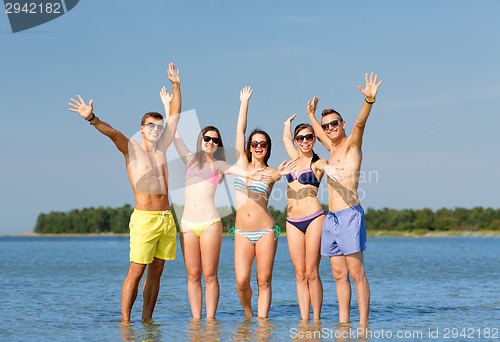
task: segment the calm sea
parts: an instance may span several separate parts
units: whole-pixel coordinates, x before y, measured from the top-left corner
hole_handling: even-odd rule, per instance
[[[294,272],[288,253],[286,238],[279,239],[273,282],[273,299],[269,320],[245,319],[236,294],[233,264],[233,240],[224,237],[220,265],[221,297],[216,321],[211,323],[191,321],[187,295],[185,271],[179,247],[177,260],[166,264],[153,324],[144,324],[140,321],[142,301],[140,294],[132,312],[133,325],[129,328],[120,328],[120,294],[122,282],[128,270],[128,237],[0,237],[0,341],[196,341],[200,340],[221,341],[248,341],[327,340],[350,341],[396,340],[415,341],[472,341],[481,340],[500,341],[500,238],[388,238],[370,238],[365,256],[366,270],[372,293],[369,331],[367,337],[359,336],[356,323],[349,327],[339,326],[334,282],[331,275],[328,259],[321,259],[321,275],[325,292],[322,320],[317,324],[301,324],[296,298]],[[357,321],[356,297],[353,293],[352,320]],[[254,294],[256,290],[253,278]]]

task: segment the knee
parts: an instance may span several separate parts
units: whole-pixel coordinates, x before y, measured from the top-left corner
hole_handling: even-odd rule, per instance
[[[250,278],[246,277],[237,277],[236,280],[236,288],[239,290],[245,290],[249,288],[250,288]]]
[[[132,265],[129,269],[127,276],[125,280],[125,281],[138,282],[139,282],[143,275],[145,270],[145,267],[132,267]]]
[[[188,272],[187,274],[188,282],[200,282],[201,280],[201,269],[199,270],[193,270]]]
[[[357,283],[365,280],[366,278],[363,267],[362,269],[361,267],[360,269],[350,270],[350,275],[354,282]]]
[[[296,279],[297,283],[305,282],[307,279],[306,272],[303,270],[296,270]]]
[[[258,277],[257,281],[258,283],[259,290],[265,290],[270,288],[271,284],[271,277],[269,276],[265,276],[261,277]]]
[[[152,263],[148,265],[148,274],[152,275],[153,276],[161,276],[162,273],[164,269],[164,262],[162,261],[158,261],[155,259]]]
[[[348,279],[349,274],[347,270],[337,270],[333,269],[332,272],[333,277],[336,282],[344,282],[349,281],[349,277]]]
[[[311,269],[313,270],[307,270],[306,275],[307,280],[310,282],[316,281],[319,277],[318,271],[315,269]]]
[[[204,277],[205,283],[208,284],[212,284],[217,282],[218,281],[217,274],[205,274]]]

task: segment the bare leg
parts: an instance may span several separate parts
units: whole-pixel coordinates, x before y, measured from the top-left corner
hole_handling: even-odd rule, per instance
[[[278,242],[275,236],[274,230],[273,230],[264,236],[257,242],[255,250],[256,252],[256,265],[258,288],[259,289],[258,296],[258,318],[267,318],[268,316],[272,298],[272,273],[274,264],[274,260]]]
[[[222,225],[220,221],[207,228],[200,236],[201,257],[202,261],[204,278],[206,287],[206,315],[207,319],[211,319],[215,318],[220,296],[220,288],[217,274],[220,256],[220,252],[222,241]]]
[[[130,318],[131,310],[137,296],[139,283],[142,276],[147,265],[143,264],[139,264],[131,262],[130,265],[128,274],[123,283],[122,290],[122,301],[121,305],[122,317],[122,324],[130,324]]]
[[[295,268],[296,280],[296,290],[301,319],[308,321],[310,318],[310,295],[306,275],[306,264],[305,235],[294,226],[287,222],[286,225],[288,248],[292,262]]]
[[[142,316],[143,320],[151,320],[159,292],[161,276],[163,271],[165,261],[161,259],[154,258],[153,262],[148,265],[147,275],[144,282],[143,291],[143,305]]]
[[[359,310],[360,314],[360,325],[364,325],[368,324],[369,311],[370,295],[370,291],[368,281],[365,274],[364,270],[363,261],[363,252],[360,252],[346,256],[348,270],[355,284],[358,301]]]
[[[193,318],[196,319],[201,319],[202,311],[203,297],[201,279],[202,269],[202,265],[200,245],[200,240],[192,231],[188,230],[187,232],[181,234],[180,239],[188,280],[188,295]]]
[[[310,223],[305,235],[306,253],[305,259],[306,265],[306,275],[309,287],[309,292],[313,310],[313,320],[320,320],[323,300],[323,291],[322,282],[319,273],[319,265],[321,260],[320,247],[322,231],[322,227],[324,219],[324,214]]]
[[[340,323],[350,323],[350,309],[351,293],[351,289],[347,264],[345,255],[331,256],[330,260],[332,268],[332,275],[335,280],[336,284],[336,289],[338,301],[339,309],[339,319]]]
[[[240,302],[244,310],[246,317],[253,317],[253,312],[251,307],[252,289],[250,283],[252,267],[253,261],[255,257],[255,248],[252,242],[251,242],[245,237],[240,234],[236,233],[234,241],[234,257],[236,280],[236,287]]]

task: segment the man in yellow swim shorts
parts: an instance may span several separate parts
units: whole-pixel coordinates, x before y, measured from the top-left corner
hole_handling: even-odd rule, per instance
[[[146,321],[151,321],[158,294],[165,260],[174,260],[176,256],[176,229],[170,208],[168,197],[168,172],[166,160],[166,152],[173,139],[179,118],[181,107],[180,78],[176,67],[171,63],[168,70],[168,77],[172,84],[172,95],[169,95],[164,86],[160,92],[168,99],[169,111],[169,116],[164,124],[163,116],[156,112],[148,112],[143,116],[140,127],[141,141],[130,139],[97,117],[93,112],[93,103],[91,99],[88,104],[78,95],[78,100],[71,99],[69,110],[77,113],[85,119],[100,132],[111,139],[125,158],[128,174],[134,193],[136,203],[135,208],[130,220],[130,267],[122,288],[122,297],[121,308],[123,325],[130,325],[131,310],[137,295],[139,283],[146,269],[147,273],[143,289],[143,301],[142,318]]]

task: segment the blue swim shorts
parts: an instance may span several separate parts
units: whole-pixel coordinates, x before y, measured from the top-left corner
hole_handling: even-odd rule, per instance
[[[321,248],[321,255],[328,256],[349,255],[366,250],[366,227],[364,217],[364,211],[361,205],[357,205],[335,212],[327,212],[323,225],[322,231]]]

